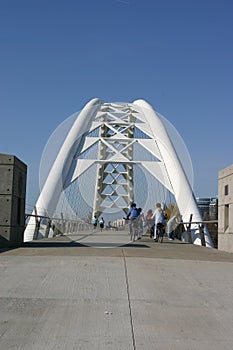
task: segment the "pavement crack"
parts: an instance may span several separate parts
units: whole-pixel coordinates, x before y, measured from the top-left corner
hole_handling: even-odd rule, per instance
[[[128,275],[126,259],[123,248],[122,251],[122,252],[124,264],[124,270],[125,274],[126,286],[127,295],[129,311],[130,319],[131,331],[132,341],[133,349],[136,350],[136,345],[134,329],[133,322],[132,314],[132,310],[130,298],[129,285]]]

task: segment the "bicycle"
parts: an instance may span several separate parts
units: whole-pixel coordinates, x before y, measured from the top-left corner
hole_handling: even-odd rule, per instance
[[[155,241],[162,243],[163,243],[163,239],[165,231],[164,225],[160,223],[158,223],[156,227],[156,239]]]

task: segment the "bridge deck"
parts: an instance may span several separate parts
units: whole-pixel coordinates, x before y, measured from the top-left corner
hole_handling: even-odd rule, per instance
[[[61,237],[28,243],[21,248],[9,250],[1,250],[0,259],[0,348],[5,350],[12,349],[76,349],[88,350],[93,349],[133,349],[148,350],[160,349],[232,349],[233,339],[232,329],[233,323],[233,254],[225,253],[219,251],[178,242],[155,243],[146,236],[139,241],[122,247],[107,248],[96,248],[84,246],[77,242],[81,238],[74,235],[69,237]]]

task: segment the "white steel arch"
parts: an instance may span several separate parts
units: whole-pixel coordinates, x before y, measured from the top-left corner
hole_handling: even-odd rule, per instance
[[[202,221],[194,195],[176,150],[171,141],[162,119],[145,100],[137,100],[132,103],[104,103],[99,99],[92,99],[83,109],[78,116],[70,130],[51,169],[47,179],[36,204],[37,210],[37,215],[52,217],[62,191],[95,163],[97,168],[95,192],[93,208],[94,212],[101,213],[105,207],[114,208],[121,208],[125,211],[129,204],[133,199],[133,164],[139,164],[151,174],[174,195],[181,215],[184,222],[189,221],[191,213],[193,223]],[[136,146],[145,149],[151,156],[151,160],[140,159],[136,161],[133,156],[133,150]],[[192,243],[201,245],[199,229],[197,224],[191,224]],[[78,157],[97,144],[98,146],[98,156],[94,159],[85,159],[85,156]],[[25,231],[24,240],[29,241],[33,239],[33,217],[32,217]],[[212,242],[206,227],[204,233],[207,247],[213,247]],[[112,180],[102,181],[110,176]]]

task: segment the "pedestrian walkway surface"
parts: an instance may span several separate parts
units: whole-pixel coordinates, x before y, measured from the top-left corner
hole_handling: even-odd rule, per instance
[[[0,349],[47,350],[94,349],[125,350],[170,350],[221,349],[232,350],[233,346],[233,254],[221,252],[213,249],[177,242],[154,243],[148,236],[143,236],[141,240],[120,247],[108,248],[87,247],[81,244],[78,238],[74,236],[64,236],[27,243],[22,247],[10,250],[0,249]]]

